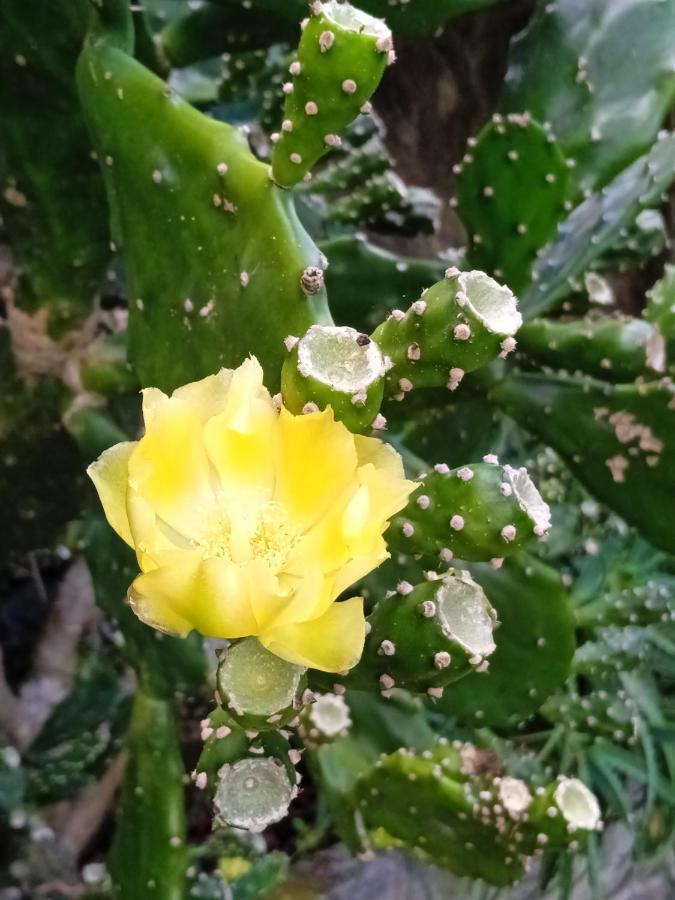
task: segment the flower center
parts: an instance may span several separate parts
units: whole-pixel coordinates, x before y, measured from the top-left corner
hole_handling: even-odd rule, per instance
[[[284,506],[276,501],[269,501],[253,509],[238,509],[236,513],[230,513],[220,510],[207,519],[199,537],[191,542],[204,558],[220,558],[238,564],[260,559],[265,561],[273,573],[279,573],[284,567],[291,551],[299,539],[299,534],[291,522]]]

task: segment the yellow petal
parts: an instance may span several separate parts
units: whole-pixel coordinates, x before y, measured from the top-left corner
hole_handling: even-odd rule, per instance
[[[155,412],[146,434],[138,443],[129,460],[129,478],[131,486],[149,503],[152,508],[167,524],[186,537],[194,537],[204,516],[215,505],[215,497],[212,490],[210,465],[202,439],[202,421],[197,409],[179,400],[170,399]]]
[[[334,597],[339,597],[341,593],[349,588],[384,562],[390,556],[384,539],[380,536],[373,544],[369,553],[350,560],[337,571],[334,577],[333,591]]]
[[[186,403],[196,408],[204,421],[225,409],[233,374],[232,370],[221,369],[218,373],[180,387],[173,392],[172,398]]]
[[[409,496],[418,487],[417,483],[392,474],[390,470],[375,467],[372,462],[360,467],[357,474],[359,482],[368,492],[370,504],[370,512],[366,525],[377,523],[381,533],[389,520],[397,512],[406,506]],[[352,525],[352,533],[356,536]]]
[[[146,431],[150,428],[156,416],[169,401],[169,397],[159,389],[154,387],[149,387],[141,390],[142,398],[142,413]]]
[[[292,518],[307,529],[320,520],[355,478],[357,459],[353,436],[342,423],[334,421],[332,410],[330,406],[324,411],[295,417],[285,409],[281,410],[279,420],[280,439],[277,457],[277,481],[275,491],[275,499],[284,504]]]
[[[141,571],[147,571],[157,568],[158,560],[162,553],[179,549],[192,549],[188,541],[159,519],[150,505],[130,484],[127,489],[126,506],[128,519],[134,546]]]
[[[218,474],[224,499],[232,501],[243,494],[255,497],[258,503],[270,499],[274,483],[274,451],[278,416],[267,391],[262,386],[262,371],[256,360],[248,359],[233,375],[227,402],[223,412],[212,417],[205,425],[204,438],[209,457]]]
[[[401,456],[391,445],[377,438],[373,438],[355,434],[354,438],[356,451],[358,456],[358,466],[372,464],[378,469],[388,473],[392,477],[401,479],[405,477]]]
[[[311,563],[317,565],[326,573],[332,572],[344,565],[350,557],[349,545],[343,533],[343,520],[348,500],[342,499],[335,502],[319,522],[302,537],[291,552],[285,566],[285,571],[291,575],[302,577]],[[345,496],[351,496],[350,490]]]
[[[240,367],[233,372],[228,392],[226,406],[224,413],[230,428],[243,434],[249,433],[255,428],[256,413],[261,403],[273,412],[274,408],[270,395],[263,385],[263,371],[256,357],[250,357],[244,361]]]
[[[267,649],[291,663],[329,672],[345,671],[353,667],[361,657],[365,638],[365,623],[362,598],[358,597],[339,603],[333,603],[323,615],[311,621],[274,627],[264,632],[259,638]]]
[[[130,599],[139,618],[156,628],[186,634],[186,624],[208,637],[237,638],[257,633],[257,624],[252,612],[247,585],[240,568],[220,559],[203,560],[196,554],[185,551],[176,551],[171,554],[163,554],[160,567],[136,577],[130,592]],[[182,622],[184,626],[178,632],[175,625]]]
[[[122,442],[104,451],[98,459],[88,467],[87,472],[95,486],[102,504],[107,520],[120,537],[133,548],[134,544],[126,509],[126,501],[129,459],[136,446],[136,442]]]

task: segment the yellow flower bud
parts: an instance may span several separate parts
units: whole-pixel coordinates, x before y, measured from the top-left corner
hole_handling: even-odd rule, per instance
[[[136,551],[140,572],[129,589],[130,604],[141,620],[163,631],[184,636],[193,629],[207,636],[233,639],[253,635],[270,651],[292,663],[331,672],[349,669],[361,658],[365,628],[362,597],[336,602],[338,595],[389,557],[383,535],[391,516],[404,507],[416,484],[405,479],[400,456],[380,440],[352,434],[328,410],[296,416],[276,406],[264,386],[262,369],[254,357],[235,370],[226,370],[175,390],[171,397],[152,387],[143,392],[144,435],[139,441],[117,444],[88,468],[111,526]]]

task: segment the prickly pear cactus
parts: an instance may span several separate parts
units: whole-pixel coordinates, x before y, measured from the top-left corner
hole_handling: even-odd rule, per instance
[[[563,214],[568,190],[569,168],[552,132],[544,128],[527,113],[512,113],[505,117],[497,116],[470,142],[464,160],[456,166],[456,196],[452,201],[469,232],[469,265],[484,270],[504,281],[517,293],[528,284],[531,270],[537,251],[545,245],[554,234],[557,223]]]
[[[258,898],[297,880],[317,849],[338,843],[367,858],[394,850],[496,888],[527,878],[531,895],[599,885],[605,822],[632,830],[636,856],[668,846],[675,834],[671,687],[675,671],[675,594],[673,570],[673,272],[666,198],[675,174],[675,135],[661,129],[673,96],[674,0],[562,0],[529,8],[484,0],[433,0],[429,2],[229,0],[191,4],[105,0],[55,13],[3,0],[0,283],[0,442],[3,539],[0,560],[0,832],[3,860],[0,891],[121,898]],[[507,60],[500,93],[494,59]]]

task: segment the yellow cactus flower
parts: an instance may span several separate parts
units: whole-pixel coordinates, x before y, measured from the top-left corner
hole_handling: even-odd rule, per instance
[[[334,417],[331,409],[297,416],[277,407],[263,385],[263,372],[256,358],[247,359],[237,370],[226,370],[178,389],[169,397],[154,387],[143,391],[144,436],[138,441],[121,443],[104,452],[88,469],[111,527],[136,551],[140,572],[128,591],[131,606],[142,621],[165,632],[186,636],[193,628],[205,636],[231,638],[255,635],[268,650],[292,663],[331,672],[349,669],[360,659],[365,633],[362,597],[334,602],[343,591],[389,556],[383,536],[390,517],[404,506],[416,483],[406,480],[399,455],[381,440],[352,434]]]

